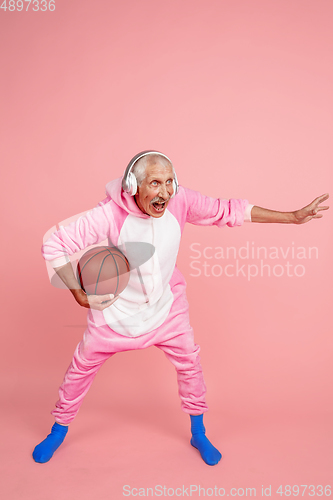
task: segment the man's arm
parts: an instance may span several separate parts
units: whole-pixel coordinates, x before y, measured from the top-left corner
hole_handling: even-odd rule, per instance
[[[96,309],[101,311],[106,308],[113,304],[119,297],[112,294],[102,295],[87,295],[81,288],[74,274],[72,266],[70,262],[62,266],[54,268],[55,271],[71,292],[78,303],[83,307],[89,308]]]
[[[108,237],[112,229],[113,219],[109,205],[102,200],[94,209],[87,212],[84,216],[80,216],[77,220],[64,227],[62,226],[45,241],[42,247],[42,252],[44,259],[48,261],[60,278],[71,292],[78,303],[83,307],[102,310],[111,305],[117,300],[118,296],[114,297],[112,294],[104,295],[87,295],[81,288],[75,277],[71,263],[69,261],[69,256],[91,245],[99,243]]]
[[[322,218],[324,215],[317,212],[329,209],[329,206],[318,206],[323,202],[329,198],[329,194],[327,193],[318,197],[305,207],[299,210],[292,212],[283,212],[275,211],[255,206],[254,205],[251,211],[251,222],[272,223],[285,223],[302,224],[307,222],[314,218]]]

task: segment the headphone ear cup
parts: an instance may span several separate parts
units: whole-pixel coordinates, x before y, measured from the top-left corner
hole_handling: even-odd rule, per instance
[[[176,194],[177,188],[175,180],[174,179],[172,183],[173,187],[173,193],[171,197],[169,198],[173,198]]]
[[[134,196],[136,194],[137,190],[137,183],[135,175],[131,172],[130,172],[127,179],[128,187],[128,193],[130,196]]]
[[[178,184],[176,180],[174,178],[173,181],[173,193],[171,197],[172,198],[177,194],[178,190]]]

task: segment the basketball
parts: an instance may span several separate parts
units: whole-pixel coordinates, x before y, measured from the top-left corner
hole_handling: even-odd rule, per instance
[[[128,283],[130,275],[130,266],[126,257],[118,248],[114,247],[99,246],[92,248],[83,254],[78,263],[77,268],[77,279],[81,287],[87,295],[98,295],[111,294],[118,295],[125,289]]]

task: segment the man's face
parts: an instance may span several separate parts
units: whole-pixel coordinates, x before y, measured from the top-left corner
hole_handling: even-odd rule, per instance
[[[157,163],[146,166],[146,176],[139,187],[135,197],[135,201],[142,212],[156,218],[161,217],[165,211],[171,196],[173,193],[173,180],[174,178],[172,166],[165,167]]]

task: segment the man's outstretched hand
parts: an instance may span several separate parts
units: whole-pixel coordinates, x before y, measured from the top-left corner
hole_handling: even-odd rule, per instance
[[[295,224],[302,224],[307,222],[314,218],[322,218],[323,214],[317,213],[320,211],[329,209],[329,206],[321,206],[319,205],[329,198],[329,194],[327,193],[318,197],[305,207],[292,213],[295,218]]]
[[[305,223],[314,218],[322,218],[324,215],[317,213],[320,211],[329,209],[329,206],[320,206],[320,204],[329,198],[329,194],[327,193],[313,200],[312,203],[301,209],[293,212],[279,212],[256,206],[253,206],[251,212],[251,222],[268,223],[276,223],[299,224]]]

